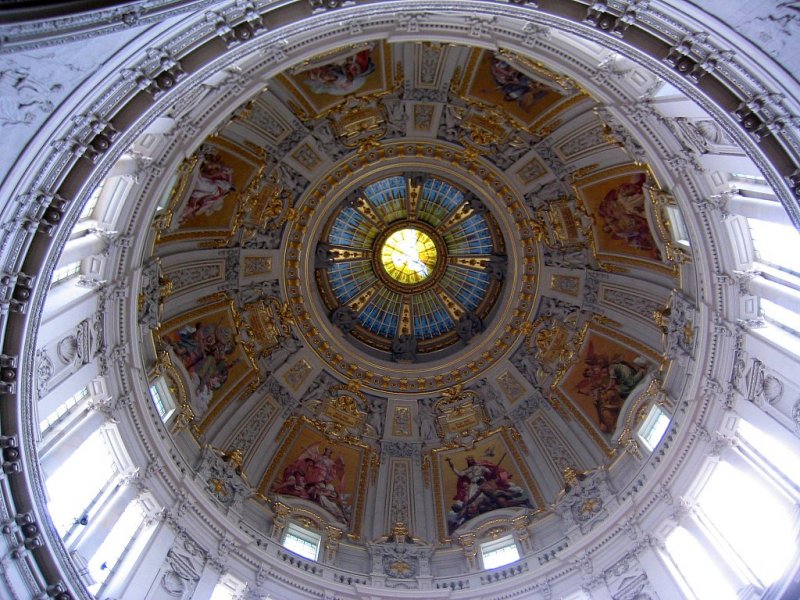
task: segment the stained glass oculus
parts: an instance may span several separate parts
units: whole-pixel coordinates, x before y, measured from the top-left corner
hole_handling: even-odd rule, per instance
[[[412,227],[407,227],[394,232],[385,241],[381,249],[381,262],[384,269],[391,278],[402,284],[416,284],[425,280],[432,274],[438,259],[438,253],[433,239],[424,232]]]
[[[477,204],[473,193],[432,174],[417,173],[393,175],[372,181],[352,192],[329,219],[318,241],[316,252],[316,277],[323,300],[334,323],[355,340],[389,356],[394,360],[400,346],[404,358],[412,347],[416,360],[435,359],[442,350],[465,343],[469,338],[457,326],[459,322],[473,323],[489,318],[504,282],[491,267],[506,252],[502,235],[491,213],[473,209]]]

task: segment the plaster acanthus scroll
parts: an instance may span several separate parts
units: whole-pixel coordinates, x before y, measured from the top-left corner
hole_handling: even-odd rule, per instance
[[[659,308],[658,302],[651,298],[634,293],[628,290],[619,288],[606,287],[602,289],[602,302],[607,304],[614,305],[622,309],[633,313],[647,321],[652,322],[653,313]]]
[[[231,447],[241,449],[246,457],[265,429],[275,416],[276,409],[274,403],[267,401],[262,401],[255,412],[250,414],[243,426],[234,436],[229,445]]]
[[[536,439],[540,442],[542,449],[546,451],[547,458],[551,461],[557,472],[561,473],[570,466],[577,464],[577,458],[556,432],[552,428],[546,417],[537,418],[530,420],[530,427],[535,435]]]
[[[240,449],[234,449],[229,452],[225,452],[206,446],[201,453],[200,462],[196,470],[198,480],[210,496],[224,507],[236,511],[241,511],[245,499],[252,494],[252,488],[248,483],[244,474],[242,465],[243,457]]]
[[[55,369],[53,363],[45,349],[39,349],[36,354],[36,371],[37,375],[36,379],[37,390],[40,397],[45,395],[47,392],[49,382],[55,373]]]
[[[656,593],[644,570],[635,555],[630,553],[609,568],[604,571],[601,576],[613,600],[658,600]]]
[[[222,272],[220,264],[204,264],[200,265],[184,264],[179,268],[171,268],[164,274],[172,283],[172,287],[173,293],[177,293],[202,282],[220,279]]]
[[[406,523],[411,523],[409,511],[411,504],[409,496],[409,466],[407,462],[395,461],[393,465],[391,473],[391,497],[389,509],[389,518],[390,522],[395,523],[401,522]]]
[[[554,508],[564,522],[567,531],[577,527],[583,535],[589,531],[608,516],[616,503],[611,489],[607,471],[603,469],[597,469],[586,473],[578,472],[568,467],[565,471],[565,487],[561,496],[556,502]]]
[[[527,47],[533,47],[538,44],[550,40],[551,36],[551,29],[531,22],[526,22],[521,31],[526,35],[522,43]]]
[[[161,312],[164,299],[172,293],[172,284],[162,273],[160,261],[156,258],[146,262],[142,269],[142,284],[141,291],[138,297],[138,307],[139,311],[138,322],[152,329],[160,327]]]
[[[696,336],[696,309],[693,301],[682,293],[674,292],[666,307],[651,311],[650,316],[661,330],[665,341],[665,351],[667,355],[675,359],[684,359],[693,356]]]
[[[412,457],[420,455],[420,445],[407,442],[397,442],[383,441],[381,445],[381,454],[386,457]]]
[[[795,401],[795,402],[792,408],[791,415],[792,420],[794,424],[796,434],[800,434],[800,399]]]

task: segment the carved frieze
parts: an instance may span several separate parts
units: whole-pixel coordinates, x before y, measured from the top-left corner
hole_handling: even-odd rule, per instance
[[[203,572],[208,557],[205,551],[201,548],[190,537],[180,534],[168,552],[159,579],[160,586],[169,597],[184,600],[191,598]]]

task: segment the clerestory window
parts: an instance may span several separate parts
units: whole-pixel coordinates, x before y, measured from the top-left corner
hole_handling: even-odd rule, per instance
[[[512,535],[508,535],[495,540],[480,544],[482,562],[484,569],[492,569],[504,566],[519,560],[520,557],[518,548]]]
[[[282,545],[288,550],[305,558],[316,561],[318,557],[321,540],[320,534],[309,530],[294,523],[290,523],[287,528],[283,538]]]

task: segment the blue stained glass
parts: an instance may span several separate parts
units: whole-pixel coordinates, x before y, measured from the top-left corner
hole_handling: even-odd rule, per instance
[[[331,228],[328,238],[328,242],[333,245],[344,246],[358,248],[367,248],[371,246],[373,240],[377,234],[377,231],[371,223],[365,219],[365,217],[352,207],[344,207],[337,216]]]
[[[384,287],[373,296],[359,315],[359,321],[364,328],[376,334],[384,337],[393,338],[397,332],[399,317],[402,305],[400,295]]]
[[[476,310],[484,300],[492,282],[482,267],[448,264],[436,288],[410,295],[411,325],[414,336],[420,340],[434,339],[453,331],[455,320],[445,306],[442,296],[446,295],[466,311]],[[338,261],[325,271],[337,305],[348,304],[369,290],[374,292],[358,315],[360,326],[373,334],[390,340],[396,336],[400,327],[404,295],[378,283],[371,259]],[[473,214],[440,232],[451,257],[486,257],[495,251],[489,226],[483,215]],[[416,209],[416,218],[433,227],[439,227],[465,203],[464,193],[454,186],[440,179],[428,177],[423,181]],[[326,242],[337,248],[367,250],[372,249],[380,230],[353,206],[343,206],[331,224]],[[386,224],[407,218],[407,178],[404,174],[382,178],[364,187],[363,194],[381,220]]]
[[[442,304],[440,299],[431,290],[413,296],[411,307],[412,311],[415,337],[419,339],[429,339],[448,332],[455,326],[451,317]]]
[[[376,277],[368,260],[334,263],[328,270],[328,277],[332,290],[340,305],[347,303],[361,293],[376,281]]]
[[[387,224],[401,218],[407,216],[405,201],[407,190],[405,177],[401,176],[393,176],[378,181],[368,185],[364,189],[364,195],[370,202],[374,206],[376,211]]]
[[[464,201],[464,197],[462,192],[448,183],[437,179],[427,179],[422,186],[422,192],[417,208],[418,216],[433,226],[437,226]]]
[[[467,311],[475,310],[485,296],[490,282],[488,275],[484,272],[458,265],[451,265],[443,276],[440,284],[447,294],[458,302]]]
[[[444,237],[449,253],[456,255],[491,254],[493,247],[491,235],[485,220],[481,215],[473,214],[457,224],[446,233]]]

